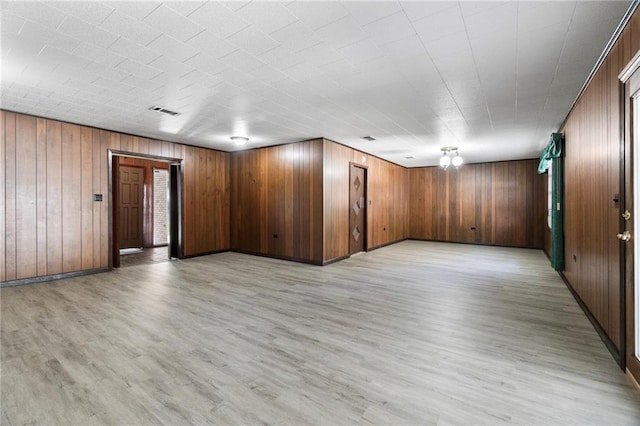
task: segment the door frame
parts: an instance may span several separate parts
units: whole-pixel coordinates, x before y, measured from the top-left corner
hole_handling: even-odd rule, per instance
[[[632,99],[633,95],[640,92],[640,53],[639,51],[619,75],[621,99],[620,107],[621,113],[621,156],[623,175],[621,181],[624,197],[622,205],[624,209],[631,212],[634,219],[638,202],[634,198],[634,171],[640,173],[634,160],[636,154],[634,148],[640,146],[640,135],[634,135],[635,124],[633,118],[634,112]],[[635,317],[636,308],[635,301],[636,296],[635,287],[635,261],[634,240],[640,238],[640,234],[633,230],[640,228],[632,221],[621,220],[620,232],[629,231],[632,236],[631,243],[621,241],[621,278],[622,282],[621,291],[621,325],[622,329],[621,342],[621,367],[637,381],[640,381],[640,361],[635,353],[637,331]]]
[[[349,161],[349,192],[348,221],[348,230],[347,228],[348,241],[351,242],[351,202],[350,204],[351,196],[351,168],[355,167],[363,169],[364,175],[364,181],[363,185],[364,189],[365,207],[365,211],[363,228],[363,252],[368,252],[368,231],[369,211],[371,206],[368,197],[369,190],[368,189],[368,166],[357,162]],[[348,252],[349,256],[351,256],[351,244],[349,243]]]
[[[118,246],[117,222],[119,202],[118,204],[119,161],[120,157],[127,157],[148,160],[160,161],[168,163],[169,176],[170,212],[170,240],[168,246],[168,257],[183,258],[184,217],[183,212],[184,199],[183,194],[183,159],[108,149],[108,198],[110,205],[108,222],[109,230],[108,240],[109,244],[109,258],[108,265],[109,269],[120,268],[120,258]]]

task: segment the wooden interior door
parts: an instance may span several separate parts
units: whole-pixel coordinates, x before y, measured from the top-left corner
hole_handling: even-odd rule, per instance
[[[366,186],[366,169],[352,164],[350,167],[350,218],[349,222],[350,226],[349,247],[349,251],[350,255],[364,251],[366,248],[366,219],[367,215]]]
[[[626,358],[621,366],[627,369],[636,381],[640,382],[640,343],[638,327],[640,323],[640,300],[639,296],[640,272],[637,265],[640,255],[640,235],[634,231],[635,224],[640,218],[640,212],[635,205],[635,200],[640,196],[640,170],[638,166],[640,159],[640,140],[638,129],[640,129],[640,70],[636,70],[626,82],[625,86],[624,107],[625,112],[624,177],[624,211],[621,215],[624,219],[620,234],[623,263],[624,287],[622,313],[626,329],[624,345],[621,349]]]
[[[119,179],[118,192],[119,196],[118,219],[118,232],[119,248],[139,248],[143,247],[143,186],[144,168],[121,166],[119,168]]]

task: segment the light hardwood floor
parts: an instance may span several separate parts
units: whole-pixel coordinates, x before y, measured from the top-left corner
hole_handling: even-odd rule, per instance
[[[640,424],[640,395],[633,389],[541,251],[407,241],[324,267],[319,267],[233,253],[123,268],[114,272],[38,284],[1,289],[1,420],[2,425],[37,424],[326,424],[520,424],[524,425],[607,424]]]

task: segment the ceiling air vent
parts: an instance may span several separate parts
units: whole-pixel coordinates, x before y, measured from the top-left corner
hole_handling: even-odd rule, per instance
[[[166,109],[162,107],[158,106],[153,106],[148,109],[150,110],[167,114],[173,116],[179,115],[180,113]]]
[[[364,136],[360,138],[368,141],[375,141],[376,139],[370,136]]]

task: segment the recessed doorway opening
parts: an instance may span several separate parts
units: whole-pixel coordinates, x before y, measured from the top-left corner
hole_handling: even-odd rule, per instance
[[[159,262],[182,257],[181,224],[182,216],[182,183],[181,160],[110,151],[111,194],[112,204],[111,215],[110,264],[113,268]]]

